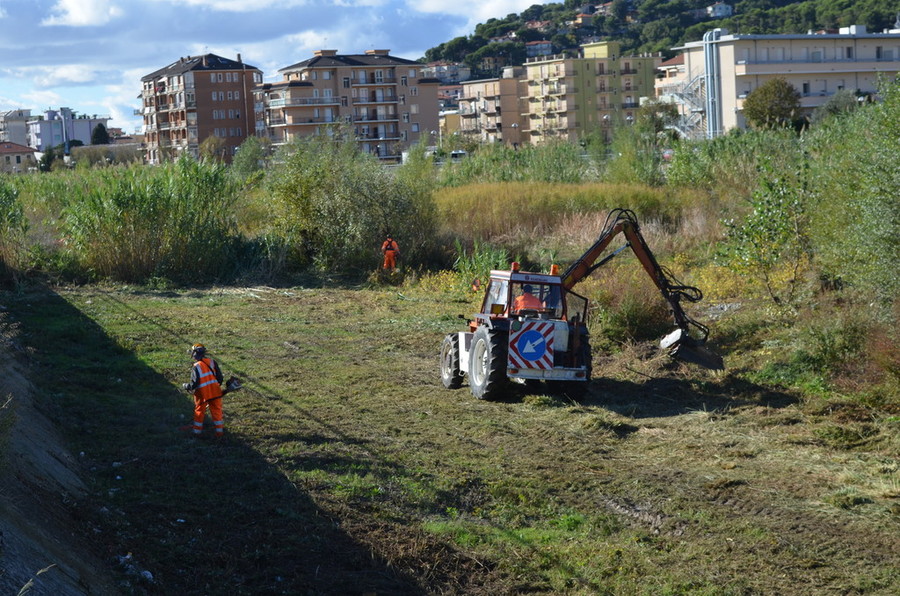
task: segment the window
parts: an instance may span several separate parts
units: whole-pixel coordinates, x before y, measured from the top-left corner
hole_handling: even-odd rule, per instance
[[[225,94],[223,91],[219,91],[218,94],[219,101],[224,101],[225,99]]]
[[[407,86],[408,82],[407,82],[408,80],[406,76],[402,76],[401,79],[401,85],[403,86]]]
[[[844,49],[846,50],[845,55],[846,59],[851,60],[853,59],[853,46],[849,46]]]
[[[16,157],[16,163],[19,164],[21,163],[21,157],[22,156],[18,155]]]
[[[240,119],[241,115],[240,114],[240,110],[235,110],[234,114],[234,118],[239,119]]]
[[[219,72],[221,73],[217,73],[217,82],[223,82],[223,73]]]
[[[234,119],[234,113],[235,113],[233,109],[229,109],[231,110],[228,110],[228,118],[230,119]]]
[[[350,78],[348,77],[343,77],[342,82],[343,89],[344,88],[349,88],[350,86]]]
[[[341,96],[340,101],[342,107],[348,107],[349,104],[347,96]]]
[[[218,95],[219,94],[215,91],[213,91],[212,94],[212,101],[217,101]]]
[[[212,83],[216,83],[216,73],[212,72],[211,74],[210,72],[210,82]]]
[[[234,91],[234,98],[235,100],[239,100],[241,99],[240,95],[240,91]]]
[[[227,94],[227,99],[229,100],[233,100],[234,98],[233,93],[232,91],[228,91]]]
[[[802,93],[804,96],[809,95],[810,91],[810,83],[808,82],[803,82],[802,85]]]
[[[226,73],[225,74],[225,81],[230,83],[231,81],[232,83],[232,73],[228,72]]]
[[[416,96],[418,95],[418,91],[416,86],[413,86],[409,88],[410,95],[412,96]]]
[[[417,73],[416,69],[412,68],[410,68],[408,72],[409,79],[410,78],[416,78],[417,74]]]
[[[408,123],[410,121],[410,117],[408,112],[404,112],[402,115],[402,120],[404,123]]]
[[[417,114],[419,113],[419,109],[418,104],[411,104],[410,107],[410,113],[413,114]]]
[[[326,80],[330,80],[331,78],[331,72],[329,71],[325,71],[321,74],[323,74],[323,79]]]
[[[412,123],[411,128],[412,132],[418,133],[419,131],[419,124],[417,123]]]

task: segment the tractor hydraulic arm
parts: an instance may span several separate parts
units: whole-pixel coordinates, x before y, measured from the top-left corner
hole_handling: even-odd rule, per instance
[[[681,298],[695,303],[702,299],[702,293],[698,288],[681,284],[666,270],[659,265],[642,235],[635,214],[629,209],[614,209],[609,215],[603,231],[596,242],[562,275],[563,286],[568,290],[620,253],[626,248],[630,247],[669,305],[675,320],[676,325],[687,334],[692,326],[700,332],[701,337],[695,339],[702,342],[707,338],[709,332],[708,328],[689,318],[680,304]],[[620,233],[625,236],[627,243],[601,259],[600,257],[614,238]]]

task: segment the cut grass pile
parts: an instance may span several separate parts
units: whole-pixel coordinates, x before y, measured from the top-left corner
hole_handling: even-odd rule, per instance
[[[466,389],[445,391],[438,378],[437,350],[443,335],[463,327],[456,314],[469,314],[475,305],[433,291],[247,288],[165,292],[128,288],[81,287],[8,296],[8,307],[20,323],[42,405],[65,431],[92,487],[93,500],[75,505],[93,548],[131,558],[153,574],[153,582],[128,577],[132,593],[237,594],[357,593],[596,594],[897,593],[900,589],[900,550],[896,453],[891,442],[845,440],[840,421],[806,400],[756,384],[738,372],[715,374],[639,357],[638,346],[613,357],[595,353],[595,382],[584,404],[515,389],[501,402],[477,402]],[[193,441],[178,431],[190,418],[190,399],[178,388],[189,372],[188,346],[203,341],[226,372],[241,377],[246,389],[225,398],[227,442]],[[874,427],[883,437],[886,421]]]

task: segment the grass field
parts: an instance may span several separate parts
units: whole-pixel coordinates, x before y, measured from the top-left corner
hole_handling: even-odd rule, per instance
[[[866,412],[816,403],[756,383],[740,371],[714,373],[670,364],[635,345],[615,357],[594,353],[595,382],[583,404],[515,390],[502,402],[476,401],[467,390],[445,391],[439,380],[437,354],[442,335],[463,328],[457,314],[471,314],[474,304],[418,289],[243,288],[154,291],[139,288],[92,286],[29,291],[6,297],[10,315],[19,323],[40,404],[66,433],[93,493],[90,501],[73,504],[87,545],[112,562],[130,552],[132,568],[152,572],[152,582],[118,568],[134,594],[894,594],[900,592],[900,483],[895,441],[874,441]],[[246,388],[225,398],[227,441],[193,440],[178,430],[191,419],[190,399],[178,387],[189,376],[189,345],[203,341],[228,375],[240,376]],[[877,427],[897,433],[897,417]]]

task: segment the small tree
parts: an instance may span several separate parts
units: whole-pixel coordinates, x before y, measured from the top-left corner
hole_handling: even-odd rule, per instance
[[[757,128],[780,128],[790,126],[798,116],[800,105],[800,92],[783,78],[775,78],[766,82],[750,93],[743,103],[744,116],[751,125]]]
[[[91,145],[106,145],[110,143],[110,137],[107,129],[103,123],[98,123],[91,133]]]
[[[850,113],[859,107],[859,102],[855,93],[848,89],[842,89],[833,94],[828,100],[813,112],[811,120],[813,124],[817,124],[833,116]]]
[[[222,161],[225,147],[225,143],[224,140],[216,136],[209,136],[200,143],[199,150],[201,159],[207,161]]]

